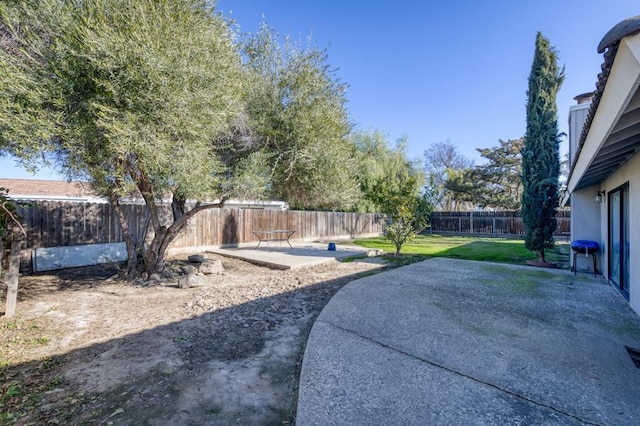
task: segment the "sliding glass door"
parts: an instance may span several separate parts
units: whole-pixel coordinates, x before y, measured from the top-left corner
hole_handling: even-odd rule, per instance
[[[608,193],[609,195],[609,249],[608,253],[609,271],[609,280],[628,300],[629,296],[629,189],[628,183]]]

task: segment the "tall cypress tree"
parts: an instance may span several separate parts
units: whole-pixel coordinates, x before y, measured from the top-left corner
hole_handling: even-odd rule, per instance
[[[557,53],[548,40],[537,32],[534,58],[528,82],[527,101],[526,107],[527,115],[527,124],[524,147],[522,151],[522,178],[523,182],[522,215],[527,234],[524,241],[527,249],[537,253],[540,262],[545,262],[545,249],[553,246],[553,234],[556,227],[555,217],[559,201],[559,177],[560,169],[559,148],[560,138],[558,123],[556,97],[564,78],[564,68],[560,69],[557,64]]]

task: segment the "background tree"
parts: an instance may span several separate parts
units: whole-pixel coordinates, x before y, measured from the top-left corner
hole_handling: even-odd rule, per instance
[[[416,176],[406,176],[394,182],[387,180],[381,180],[374,185],[376,197],[376,203],[381,206],[381,210],[387,215],[387,223],[384,230],[384,237],[392,242],[396,248],[395,255],[399,255],[403,245],[411,240],[420,232],[425,229],[429,222],[429,216],[433,210],[427,199],[416,192],[416,188],[419,184]]]
[[[445,142],[439,142],[432,145],[424,151],[424,168],[426,175],[427,185],[434,198],[434,204],[436,209],[442,211],[452,211],[459,210],[462,206],[446,188],[446,183],[453,174],[469,168],[473,167],[473,161],[464,156],[450,140]]]
[[[387,162],[389,168],[380,175],[365,195],[373,204],[377,211],[387,214],[387,224],[384,231],[384,236],[395,244],[396,256],[400,253],[402,246],[413,238],[428,225],[429,215],[433,210],[432,206],[421,191],[424,186],[424,175],[421,169],[406,158],[407,146],[406,139],[401,139],[392,153],[392,161]]]
[[[481,157],[485,158],[487,162],[476,167],[478,179],[485,184],[483,206],[507,210],[519,210],[521,205],[522,189],[522,163],[521,152],[524,145],[524,138],[506,140],[499,140],[499,145],[494,147],[477,149]]]
[[[130,274],[135,274],[137,251],[142,254],[145,270],[150,273],[163,271],[166,247],[195,213],[208,206],[198,204],[187,212],[185,200],[220,196],[225,169],[219,158],[216,144],[234,125],[240,112],[243,89],[240,58],[227,23],[201,0],[178,0],[169,2],[114,0],[43,0],[38,2],[13,2],[0,5],[2,26],[0,50],[0,88],[11,94],[0,105],[0,140],[5,148],[25,158],[31,158],[31,152],[55,151],[59,168],[71,177],[78,176],[90,181],[98,193],[107,196],[118,214],[127,242]],[[149,244],[133,241],[128,231],[127,221],[119,207],[119,197],[138,191],[148,207],[152,231]],[[158,204],[162,198],[172,199],[174,216],[168,223],[162,219]]]
[[[247,152],[246,155],[236,158],[231,167],[231,174],[226,182],[229,186],[228,193],[232,196],[242,200],[262,200],[269,199],[273,191],[272,186],[272,173],[269,153],[264,149],[258,149],[260,150]]]
[[[347,137],[351,129],[346,107],[346,85],[339,80],[329,66],[327,52],[313,47],[309,41],[306,47],[285,37],[282,43],[280,36],[263,23],[258,32],[247,39],[242,47],[251,84],[248,100],[247,112],[256,144],[252,150],[261,150],[262,165],[268,165],[270,178],[268,189],[272,196],[288,201],[292,207],[302,209],[350,209],[357,200],[359,193],[356,176],[357,168],[354,150]]]
[[[521,205],[522,189],[522,165],[521,152],[524,142],[524,138],[504,141],[499,139],[499,146],[488,148],[476,148],[479,153],[487,162],[468,169],[451,172],[445,184],[446,190],[450,192],[454,200],[472,204],[482,208],[493,208],[503,210],[519,210]]]
[[[557,63],[557,53],[548,40],[538,31],[536,38],[534,58],[528,82],[528,98],[526,106],[527,116],[527,125],[522,158],[522,179],[524,189],[522,199],[522,216],[526,231],[525,244],[528,249],[537,253],[540,262],[545,262],[545,249],[553,246],[553,236],[556,226],[555,216],[558,205],[558,192],[560,165],[559,154],[560,135],[558,130],[556,97],[564,78],[564,69],[559,69]]]
[[[380,181],[387,180],[393,181],[399,176],[416,176],[416,184],[424,184],[424,174],[419,163],[408,158],[408,138],[405,136],[396,141],[395,145],[391,146],[385,134],[381,130],[354,131],[350,137],[356,151],[358,170],[358,179],[361,196],[356,205],[355,210],[361,212],[383,212],[383,207],[376,202],[378,198],[376,186]],[[420,188],[414,188],[417,192]]]
[[[391,160],[394,156],[393,151],[390,147],[385,134],[381,130],[354,131],[349,137],[356,151],[358,167],[358,179],[361,195],[355,205],[354,210],[360,212],[379,212],[381,211],[370,195],[373,191],[374,185],[388,173]]]
[[[485,192],[483,183],[477,180],[477,172],[475,168],[467,168],[458,170],[449,170],[447,174],[447,179],[444,184],[444,191],[447,195],[456,205],[461,206],[483,207]]]

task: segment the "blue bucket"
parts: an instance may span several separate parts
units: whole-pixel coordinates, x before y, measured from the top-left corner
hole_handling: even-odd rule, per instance
[[[331,241],[328,245],[328,251],[336,251],[336,244],[332,242]]]

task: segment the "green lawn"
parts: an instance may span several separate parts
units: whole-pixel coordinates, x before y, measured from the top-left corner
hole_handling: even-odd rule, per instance
[[[481,238],[454,236],[428,235],[421,235],[411,242],[403,245],[401,252],[403,259],[401,263],[406,264],[432,257],[443,257],[504,263],[523,264],[528,260],[536,260],[538,256],[525,248],[523,239],[489,238]],[[560,267],[568,267],[570,249],[568,244],[559,243],[551,250],[546,251],[546,261],[558,263]],[[395,249],[392,243],[381,237],[358,239],[354,242],[368,248],[382,249],[386,253],[394,253]]]

